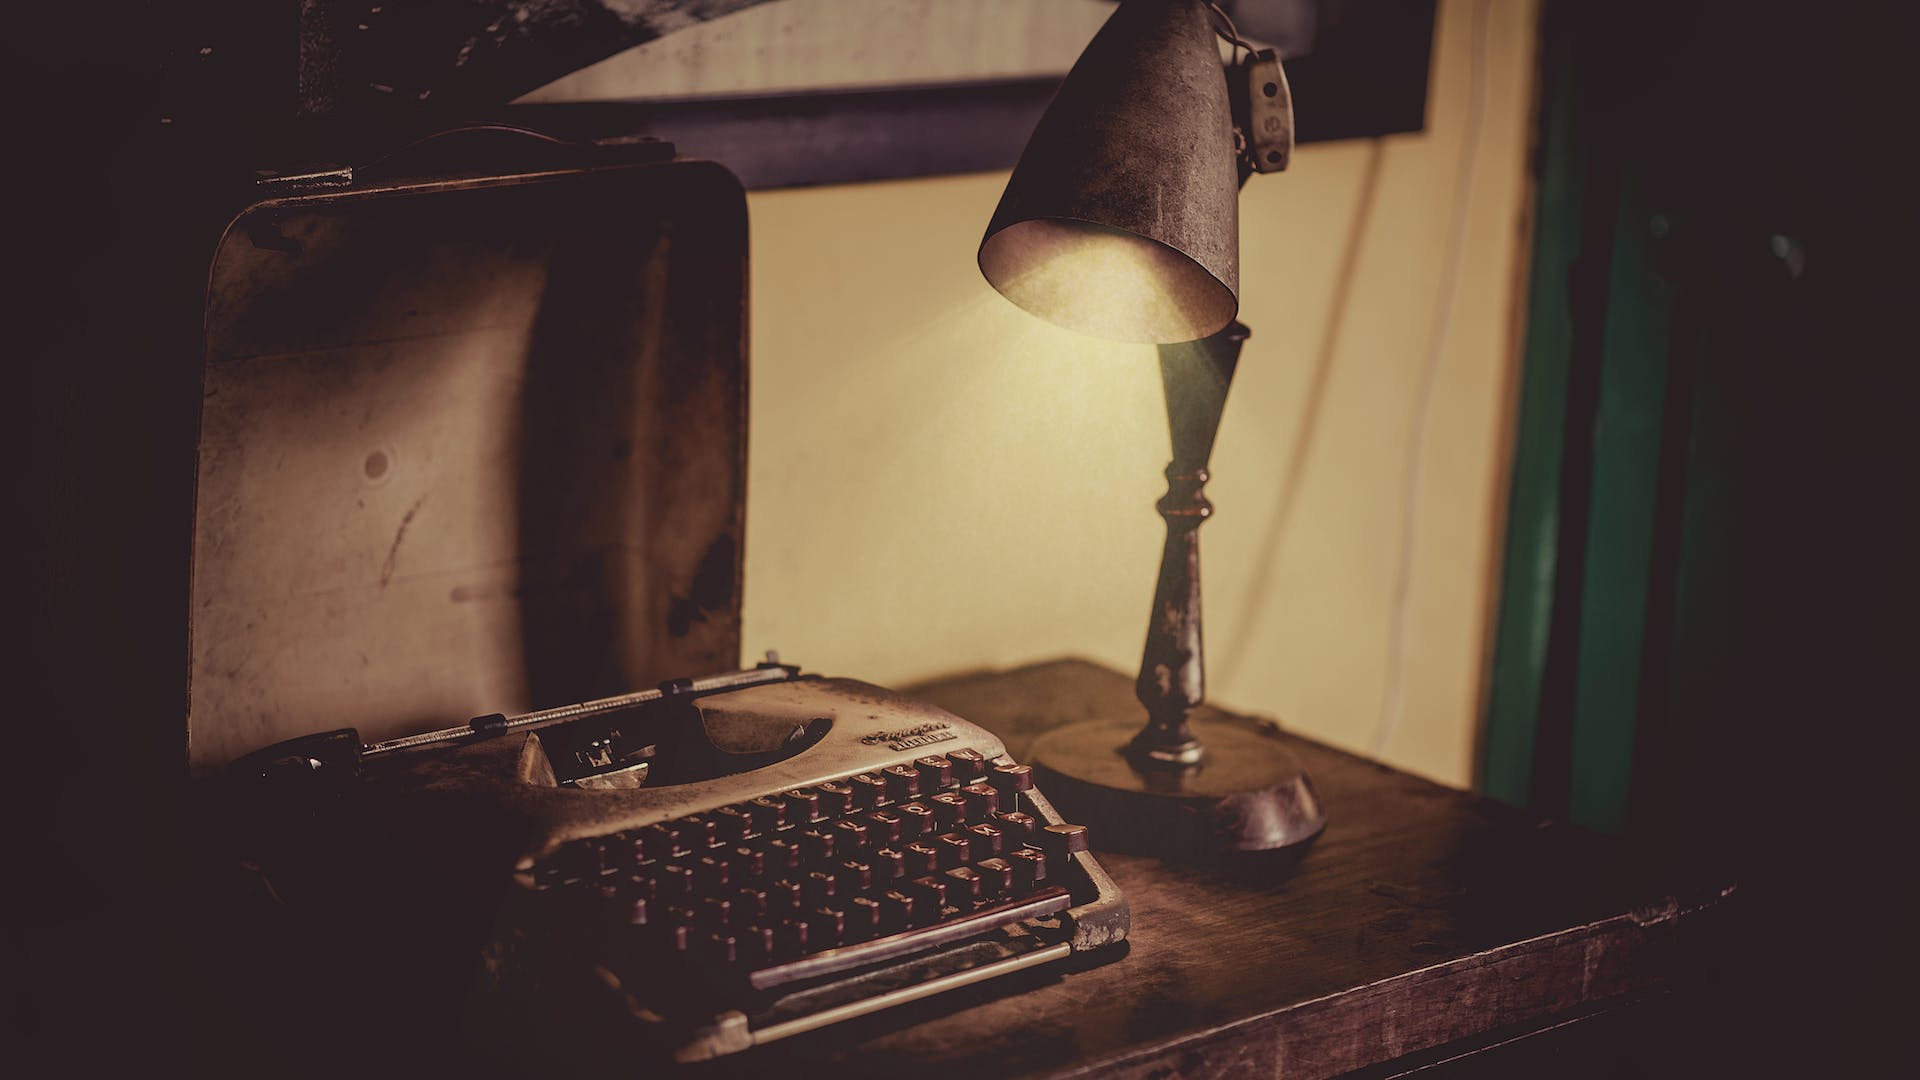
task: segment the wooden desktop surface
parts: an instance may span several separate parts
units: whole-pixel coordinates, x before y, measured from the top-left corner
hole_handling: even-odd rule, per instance
[[[1289,738],[1322,796],[1329,826],[1289,873],[1232,872],[1116,854],[1099,856],[1132,905],[1129,953],[1108,965],[1061,975],[1038,973],[970,988],[763,1047],[717,1066],[727,1075],[1074,1076],[1328,1075],[1458,1055],[1659,995],[1708,950],[1716,917],[1734,891],[1728,882],[1665,883],[1634,871],[1613,843],[1310,741]],[[910,687],[908,691],[997,732],[1018,759],[1035,735],[1061,722],[1137,711],[1130,677],[1081,661],[1067,660]]]

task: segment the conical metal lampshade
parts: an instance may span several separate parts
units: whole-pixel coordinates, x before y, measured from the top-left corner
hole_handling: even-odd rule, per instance
[[[1238,305],[1238,181],[1228,92],[1211,20],[1200,0],[1126,0],[1099,31],[1074,66],[1034,131],[993,216],[978,255],[981,270],[993,287],[1022,308],[1053,323],[1101,338],[1172,344],[1207,337],[1231,322]]]

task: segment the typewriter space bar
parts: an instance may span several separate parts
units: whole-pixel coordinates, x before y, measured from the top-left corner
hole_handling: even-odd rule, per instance
[[[966,939],[1000,926],[1062,912],[1071,907],[1071,899],[1065,888],[1051,887],[1020,900],[993,906],[935,925],[822,952],[750,973],[749,982],[754,989],[762,990],[873,963],[877,963]]]

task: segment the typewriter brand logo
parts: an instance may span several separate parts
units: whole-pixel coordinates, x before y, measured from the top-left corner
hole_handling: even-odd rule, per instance
[[[929,744],[958,738],[950,729],[952,724],[933,720],[904,730],[873,732],[862,737],[861,742],[866,745],[886,744],[893,751],[902,751]]]

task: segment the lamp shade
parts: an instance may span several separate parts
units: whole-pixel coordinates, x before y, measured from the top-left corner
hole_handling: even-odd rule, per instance
[[[1211,20],[1200,0],[1125,0],[1088,45],[1039,121],[1007,185],[978,253],[981,270],[993,287],[1015,304],[1051,322],[1093,336],[1134,342],[1175,343],[1205,338],[1227,325],[1237,312],[1238,266],[1237,171],[1228,90]]]

